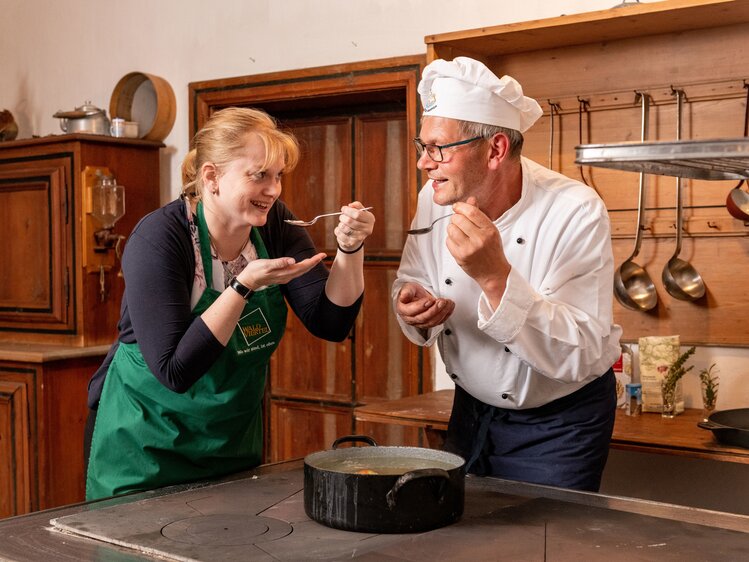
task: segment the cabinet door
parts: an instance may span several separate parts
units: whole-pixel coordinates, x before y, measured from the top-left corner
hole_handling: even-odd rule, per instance
[[[281,197],[298,217],[305,219],[321,214],[339,211],[342,205],[349,203],[353,194],[352,187],[352,118],[347,116],[338,116],[325,118],[296,119],[284,121],[284,126],[291,128],[300,145],[300,161],[296,169],[283,179],[284,188]],[[333,231],[338,218],[330,217],[319,221],[307,230],[319,251],[335,254],[337,244]]]
[[[67,158],[49,158],[20,162],[0,160],[0,241],[0,263],[14,265],[4,268],[0,280],[0,330],[32,330],[38,332],[72,333],[75,329],[71,301],[71,273],[73,269],[73,243],[70,202],[68,186],[69,162]]]
[[[405,232],[410,222],[408,173],[409,151],[413,151],[407,128],[405,112],[394,112],[384,111],[357,116],[353,124],[356,143],[354,175],[355,181],[354,198],[373,206],[377,218],[374,232],[366,241],[367,255],[384,259],[397,265],[405,242]]]
[[[379,262],[365,269],[365,297],[362,309],[356,322],[354,343],[355,369],[354,373],[355,403],[366,404],[374,401],[400,398],[424,392],[421,379],[418,375],[423,365],[418,356],[414,357],[413,346],[403,334],[397,322],[390,300],[390,293],[397,269],[398,263]]]
[[[355,402],[364,404],[378,400],[399,398],[431,390],[423,388],[421,350],[414,351],[414,347],[403,334],[395,318],[390,296],[405,239],[405,231],[410,220],[408,208],[408,151],[412,149],[403,112],[384,111],[357,116],[353,124],[356,143],[354,176],[356,198],[375,206],[377,219],[374,232],[366,243],[368,259],[365,263],[365,300],[355,328]]]
[[[299,166],[284,179],[283,199],[298,217],[306,218],[339,210],[343,204],[350,202],[352,176],[351,171],[351,117],[332,117],[285,121],[284,125],[292,129],[300,144],[301,156]],[[284,337],[272,360],[271,387],[273,395],[289,398],[301,398],[350,403],[352,398],[352,351],[349,339],[341,344],[321,340],[312,336],[298,319],[290,312]],[[336,242],[333,232],[336,218],[322,220],[307,229],[317,248],[330,254],[335,254]]]
[[[34,408],[35,398],[35,382],[36,372],[32,369],[9,367],[0,365],[0,518],[28,513],[38,508],[35,467],[32,459],[36,446],[36,433],[31,425],[36,419]]]

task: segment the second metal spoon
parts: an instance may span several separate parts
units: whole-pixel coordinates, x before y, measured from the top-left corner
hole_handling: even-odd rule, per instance
[[[454,215],[454,213],[450,213],[450,214],[440,217],[434,220],[429,226],[421,228],[413,229],[406,231],[406,234],[411,235],[416,235],[425,234],[431,232],[436,222]]]

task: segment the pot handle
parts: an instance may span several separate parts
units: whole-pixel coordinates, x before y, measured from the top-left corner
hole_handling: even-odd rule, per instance
[[[387,492],[386,497],[387,504],[390,510],[395,509],[397,501],[397,494],[402,487],[413,480],[430,477],[436,477],[444,479],[439,483],[443,484],[439,488],[438,493],[439,497],[438,501],[441,503],[444,499],[444,481],[449,481],[450,477],[449,473],[443,469],[435,468],[429,468],[427,469],[420,469],[404,473],[397,480],[391,489]]]
[[[715,429],[719,429],[721,426],[713,422],[707,421],[701,421],[697,423],[697,426],[703,429],[711,430]]]
[[[368,444],[371,446],[378,446],[374,439],[368,436],[362,435],[350,435],[348,436],[340,437],[333,442],[332,449],[336,449],[340,444],[348,442],[363,442]]]

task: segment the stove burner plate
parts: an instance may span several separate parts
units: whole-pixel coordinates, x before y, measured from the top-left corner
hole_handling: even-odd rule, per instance
[[[238,514],[217,514],[191,517],[173,522],[163,527],[160,534],[173,541],[208,546],[229,546],[250,545],[279,539],[291,533],[293,529],[288,523],[276,519],[258,516]]]

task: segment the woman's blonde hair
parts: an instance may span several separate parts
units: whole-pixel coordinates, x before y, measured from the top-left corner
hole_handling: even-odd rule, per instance
[[[222,166],[239,157],[246,145],[248,135],[254,133],[261,139],[265,149],[265,159],[262,166],[264,168],[280,160],[284,163],[283,173],[288,173],[294,169],[299,159],[299,147],[296,139],[291,133],[280,130],[276,120],[263,111],[251,108],[229,107],[216,112],[195,135],[191,144],[191,149],[182,162],[182,194],[186,197],[199,199],[202,195],[202,178],[200,172],[202,165],[207,162],[213,163],[220,170]]]

